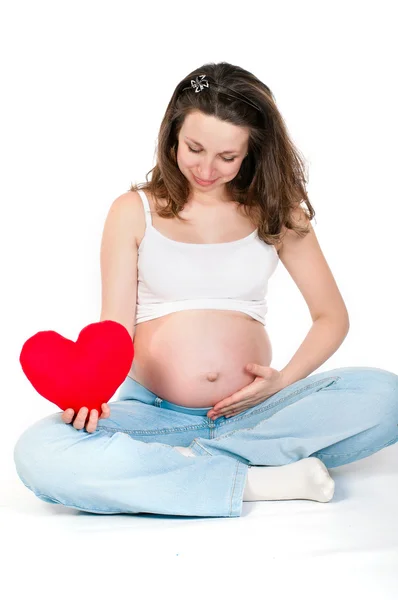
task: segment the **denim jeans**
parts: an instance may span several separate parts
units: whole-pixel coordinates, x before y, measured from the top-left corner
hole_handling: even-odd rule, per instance
[[[36,422],[22,433],[14,448],[14,461],[19,479],[41,500],[92,513],[106,514],[129,513],[158,513],[167,515],[233,517],[241,516],[243,494],[249,467],[286,465],[307,457],[317,457],[329,468],[360,460],[398,441],[398,376],[392,372],[370,367],[347,367],[311,375],[288,386],[256,405],[230,418],[220,417],[214,421],[206,416],[210,408],[188,408],[169,403],[128,377],[118,389],[118,400],[110,402],[111,414],[109,418],[99,420],[96,432],[78,430],[62,421],[59,411]],[[189,446],[195,456],[184,456],[172,446]]]

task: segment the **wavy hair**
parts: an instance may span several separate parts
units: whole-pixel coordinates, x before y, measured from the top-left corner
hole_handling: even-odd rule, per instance
[[[258,237],[268,244],[279,243],[287,229],[294,230],[299,237],[304,237],[309,231],[308,222],[316,216],[306,191],[305,163],[289,136],[286,126],[270,89],[254,75],[241,67],[224,62],[205,64],[191,72],[178,83],[172,95],[160,126],[157,142],[155,167],[146,174],[146,183],[131,185],[129,191],[148,190],[154,198],[157,213],[160,217],[183,219],[179,214],[188,199],[190,189],[188,181],[178,168],[176,153],[179,132],[186,116],[193,111],[199,111],[235,125],[249,128],[248,154],[243,161],[237,175],[225,185],[231,200],[243,206],[245,213],[258,228]],[[211,85],[202,92],[197,94],[191,86],[191,81],[204,74]],[[256,104],[260,110],[243,101],[224,92],[218,86],[226,87],[238,96],[243,94],[249,101]],[[296,219],[297,213],[304,217],[305,225],[300,225],[301,219]],[[163,207],[159,205],[158,199],[167,200]],[[308,210],[300,206],[303,202]],[[152,173],[150,182],[147,176]]]

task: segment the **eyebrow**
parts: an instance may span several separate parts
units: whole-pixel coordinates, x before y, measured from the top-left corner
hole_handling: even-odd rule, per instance
[[[234,153],[239,154],[239,151],[235,150],[227,150],[220,153],[221,154],[230,153]],[[202,148],[204,147],[198,142],[192,139],[192,138],[187,137],[184,139],[187,139],[194,143]]]

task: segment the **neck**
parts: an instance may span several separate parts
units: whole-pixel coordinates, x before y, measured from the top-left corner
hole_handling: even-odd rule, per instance
[[[230,204],[232,201],[231,197],[227,194],[222,192],[216,191],[211,194],[202,193],[195,191],[194,194],[191,193],[187,200],[187,204],[194,206],[209,207]]]

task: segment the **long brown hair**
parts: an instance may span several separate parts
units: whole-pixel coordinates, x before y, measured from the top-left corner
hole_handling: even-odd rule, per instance
[[[307,224],[316,214],[309,200],[305,187],[306,182],[304,161],[289,137],[285,123],[277,107],[271,90],[254,75],[241,67],[224,62],[205,64],[193,71],[178,83],[169,102],[159,130],[156,153],[156,166],[146,174],[146,183],[131,185],[129,191],[148,190],[154,197],[157,214],[161,217],[183,219],[179,214],[188,199],[190,189],[188,181],[178,168],[176,154],[179,132],[186,116],[196,110],[241,127],[246,127],[250,130],[248,153],[241,165],[239,172],[234,179],[226,183],[226,188],[231,199],[243,206],[246,214],[257,227],[259,238],[269,244],[280,243],[284,228],[294,230],[301,238],[309,232],[308,226],[299,225],[292,212],[304,203],[309,211],[303,210],[299,214],[305,213]],[[198,94],[191,86],[191,81],[205,74],[210,86]],[[217,86],[221,86],[244,96],[258,106],[258,110],[242,100],[230,97]],[[160,198],[167,201],[163,207],[157,203]],[[183,91],[187,86],[191,89]],[[148,180],[150,172],[153,176]]]

